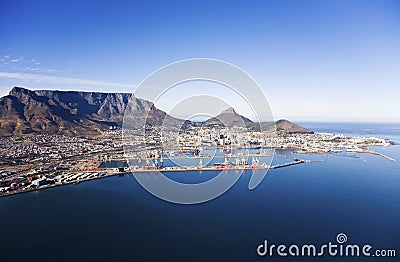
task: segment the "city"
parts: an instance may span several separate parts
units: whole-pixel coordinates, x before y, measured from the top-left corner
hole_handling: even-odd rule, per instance
[[[371,261],[397,261],[400,250],[400,122],[399,114],[400,80],[400,0],[173,1],[100,1],[2,0],[0,6],[0,174],[1,262],[141,261],[242,262],[295,260],[300,261],[364,261],[363,257],[371,257]]]
[[[112,127],[108,130],[103,130],[102,135],[88,138],[63,135],[47,135],[4,137],[0,139],[0,149],[2,157],[0,164],[0,196],[4,196],[89,180],[132,172],[147,172],[157,170],[162,172],[173,171],[196,171],[201,170],[277,168],[266,163],[259,163],[257,157],[264,156],[271,156],[262,149],[287,149],[294,153],[301,154],[332,154],[344,152],[369,153],[379,155],[392,161],[396,160],[368,148],[370,146],[390,146],[391,142],[384,139],[372,137],[347,137],[341,134],[307,133],[287,133],[283,131],[267,132],[248,130],[242,127],[238,128],[228,128],[216,125],[209,127],[193,125],[176,133],[165,132],[161,127],[154,127],[144,136],[134,131],[125,131],[117,127]],[[200,159],[199,165],[182,167],[162,166],[163,160],[178,158],[182,156]],[[126,161],[132,159],[138,160],[136,165],[123,168],[104,168],[100,167],[103,162],[113,160]],[[217,150],[221,151],[225,161],[214,166],[202,165],[202,158],[212,158],[218,156],[202,153]],[[307,162],[295,158],[295,164]],[[236,153],[240,150],[248,150],[243,153]],[[251,164],[248,157],[252,157]]]

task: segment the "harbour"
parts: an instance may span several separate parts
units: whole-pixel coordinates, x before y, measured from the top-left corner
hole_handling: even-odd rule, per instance
[[[282,168],[305,163],[316,162],[321,162],[324,160],[313,160],[315,161],[299,159],[294,159],[294,161],[282,164],[273,165],[271,166],[267,164],[245,164],[243,165],[221,164],[206,166],[171,166],[165,167],[151,166],[120,168],[94,168],[94,170],[85,172],[70,172],[56,176],[54,179],[48,179],[44,178],[36,181],[43,181],[43,184],[37,183],[34,186],[30,185],[27,187],[5,188],[1,188],[1,193],[0,197],[5,196],[36,191],[60,186],[80,183],[112,176],[118,176],[130,174],[149,173],[153,173],[178,172],[187,172],[189,176],[192,172],[215,171],[222,171],[227,172],[232,171],[255,170],[265,170]]]
[[[218,253],[221,257],[234,247],[245,246],[245,253],[238,252],[234,255],[244,262],[250,255],[256,245],[267,234],[268,239],[286,238],[299,243],[305,236],[322,241],[335,240],[336,233],[348,228],[353,230],[346,234],[355,242],[363,243],[364,238],[376,246],[387,246],[398,239],[394,229],[398,228],[399,178],[396,164],[371,154],[363,155],[366,162],[356,158],[345,158],[333,154],[323,158],[319,155],[294,155],[279,151],[270,166],[283,165],[294,161],[295,157],[310,161],[310,165],[305,163],[272,169],[257,189],[250,191],[246,188],[253,169],[245,169],[236,184],[222,196],[212,201],[190,207],[171,204],[153,197],[139,185],[132,175],[98,171],[70,173],[83,175],[103,172],[107,174],[100,178],[88,178],[62,185],[50,185],[39,190],[25,194],[14,194],[1,199],[1,217],[9,222],[2,232],[4,236],[3,246],[6,258],[23,257],[18,251],[21,247],[31,253],[44,245],[49,247],[47,253],[57,257],[74,238],[81,237],[85,239],[84,249],[77,245],[71,245],[64,259],[71,261],[77,256],[89,258],[94,256],[100,260],[122,260],[131,254],[134,245],[136,255],[161,261],[163,252],[173,250],[169,254],[178,261],[183,254],[188,256],[197,250],[199,245],[217,246],[221,248]],[[191,178],[210,179],[224,171],[212,166],[216,171],[168,171],[160,173],[189,184]],[[161,241],[166,248],[157,253],[149,244]],[[141,173],[150,179],[157,179],[158,171],[150,170]],[[387,148],[386,154],[395,156],[399,153],[399,146]],[[207,260],[215,254],[210,251],[202,254],[201,259]],[[36,215],[29,218],[30,227],[26,226],[28,213]],[[228,175],[236,170],[230,170],[220,175]],[[241,237],[239,243],[229,240]],[[195,241],[186,241],[195,234]],[[171,244],[171,235],[177,236]],[[324,159],[320,164],[311,162]],[[389,246],[397,249],[398,245],[394,244]],[[60,247],[55,248],[53,243],[58,243]],[[294,237],[292,228],[297,231]],[[23,258],[29,259],[30,254]]]

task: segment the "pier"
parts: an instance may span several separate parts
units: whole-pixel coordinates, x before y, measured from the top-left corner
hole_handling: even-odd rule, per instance
[[[0,196],[5,196],[51,188],[66,185],[75,184],[88,181],[112,176],[116,176],[128,174],[142,173],[169,172],[182,172],[205,171],[229,171],[260,170],[276,169],[316,161],[304,160],[299,159],[288,163],[271,166],[267,164],[248,165],[233,165],[229,164],[225,166],[176,166],[166,167],[148,166],[128,168],[122,172],[112,168],[96,170],[97,171],[71,171],[58,176],[54,179],[51,180],[54,182],[47,184],[33,187],[30,185],[26,187],[17,188],[9,191],[1,191]]]
[[[304,163],[306,163],[306,161],[304,160],[298,160],[296,161],[295,161],[283,164],[273,166],[269,167],[272,169],[276,169],[289,166],[296,165]]]
[[[358,148],[356,149],[349,149],[345,150],[348,152],[365,153],[369,153],[371,154],[378,155],[387,159],[393,162],[396,162],[396,160],[386,155],[376,151],[366,148]]]

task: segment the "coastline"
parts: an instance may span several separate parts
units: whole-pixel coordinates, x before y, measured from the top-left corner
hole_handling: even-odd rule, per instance
[[[149,173],[164,172],[191,172],[214,171],[233,171],[256,170],[262,170],[275,169],[288,166],[295,165],[308,162],[304,160],[296,161],[280,165],[271,166],[267,165],[260,165],[256,166],[252,165],[240,166],[231,167],[233,166],[224,167],[224,168],[216,166],[190,167],[192,166],[182,167],[169,167],[160,169],[148,168],[149,169],[143,168],[135,169],[131,171],[117,172],[107,172],[103,173],[104,175],[94,177],[86,179],[76,180],[69,182],[62,183],[58,182],[51,184],[46,185],[33,188],[29,188],[18,190],[7,191],[7,192],[0,195],[0,198],[14,195],[19,194],[37,191],[63,186],[77,184],[93,180],[105,178],[115,176],[121,176],[129,174]],[[96,173],[91,171],[85,173]]]
[[[165,172],[191,172],[212,171],[259,170],[263,170],[276,169],[305,163],[316,162],[323,162],[323,160],[309,160],[297,159],[296,161],[271,166],[267,164],[253,165],[245,165],[235,166],[231,165],[221,166],[185,166],[165,167],[159,168],[150,166],[132,169],[128,171],[119,172],[111,171],[113,169],[106,169],[98,175],[93,177],[69,181],[71,182],[57,182],[37,187],[23,188],[0,193],[0,198],[14,195],[48,189],[67,185],[71,185],[108,177],[125,175],[129,174]],[[396,162],[396,160],[382,153],[366,148],[359,148],[355,149],[347,149],[346,152],[365,153],[380,156],[393,162]],[[322,155],[338,153],[335,151],[324,152],[318,151],[303,151],[292,151],[292,154]],[[272,156],[271,154],[265,153],[255,153],[249,154],[246,156]],[[93,174],[98,174],[97,172],[88,170],[83,172],[86,174],[90,173]],[[113,161],[126,161],[126,159],[113,159]],[[196,158],[208,158],[211,156],[198,156]],[[227,158],[226,154],[221,156],[216,156],[219,158]],[[155,157],[147,160],[155,160],[160,159]],[[97,166],[103,162],[97,161],[96,164]],[[230,157],[236,157],[236,155],[230,155]],[[74,174],[79,173],[76,171],[71,173]],[[293,150],[297,148],[289,148]]]
[[[3,179],[3,187],[1,187],[0,197],[6,196],[88,181],[101,178],[130,173],[168,172],[170,171],[181,172],[226,170],[271,169],[280,168],[258,163],[258,157],[268,157],[274,155],[262,149],[291,150],[291,154],[308,155],[321,155],[336,154],[344,152],[350,152],[377,155],[396,163],[396,159],[374,150],[368,148],[369,146],[386,147],[393,146],[386,137],[377,139],[374,133],[372,137],[350,136],[332,131],[328,133],[318,132],[311,134],[289,134],[276,138],[275,143],[264,140],[264,145],[256,145],[252,144],[245,147],[236,145],[218,146],[216,148],[227,153],[220,155],[208,155],[206,148],[202,147],[204,154],[194,155],[193,151],[195,147],[182,147],[178,149],[165,151],[167,158],[162,157],[162,151],[157,151],[158,147],[150,149],[146,148],[151,155],[141,152],[131,155],[125,155],[124,148],[116,136],[115,142],[110,136],[98,140],[72,139],[68,137],[61,137],[68,144],[76,144],[85,143],[90,146],[95,146],[94,150],[87,150],[86,154],[69,156],[60,160],[50,159],[38,161],[37,163],[35,159],[8,166],[3,164],[6,174],[9,167],[14,174],[6,176],[7,181]],[[225,166],[197,166],[175,167],[157,167],[157,161],[162,164],[163,160],[184,159],[190,157],[199,159],[208,158],[225,158]],[[107,161],[127,161],[127,159],[140,160],[136,167],[132,167],[127,172],[110,168],[100,168],[101,164]],[[226,159],[242,159],[255,156],[256,165],[247,165],[242,167],[237,164],[232,166]],[[45,180],[49,182],[39,186],[33,186],[32,179]],[[107,147],[105,151],[98,150],[99,146],[103,145],[102,139],[106,141]],[[77,176],[71,180],[61,182],[62,178],[70,175]],[[45,145],[50,146],[54,144],[52,136],[42,138],[52,141]],[[242,153],[240,149],[249,150],[260,150],[255,152]],[[39,171],[31,168],[40,165]],[[73,150],[68,149],[68,153],[74,154]],[[85,173],[84,178],[76,178]],[[27,170],[23,170],[18,166],[23,166]],[[20,140],[16,138],[16,145]],[[33,172],[28,171],[29,166]],[[190,151],[193,155],[188,156]]]

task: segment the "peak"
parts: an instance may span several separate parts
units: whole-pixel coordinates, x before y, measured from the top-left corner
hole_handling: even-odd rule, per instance
[[[11,94],[14,93],[24,92],[29,91],[28,89],[21,87],[16,86],[12,88],[9,93]]]
[[[230,107],[226,109],[222,112],[225,113],[236,113],[236,112],[233,107]]]
[[[278,119],[280,120],[276,121],[276,123],[280,123],[291,122],[285,119]]]
[[[17,96],[17,97],[21,95],[22,94],[29,94],[34,91],[32,91],[22,87],[14,86],[16,87],[14,87],[10,90],[9,95],[13,96]]]

